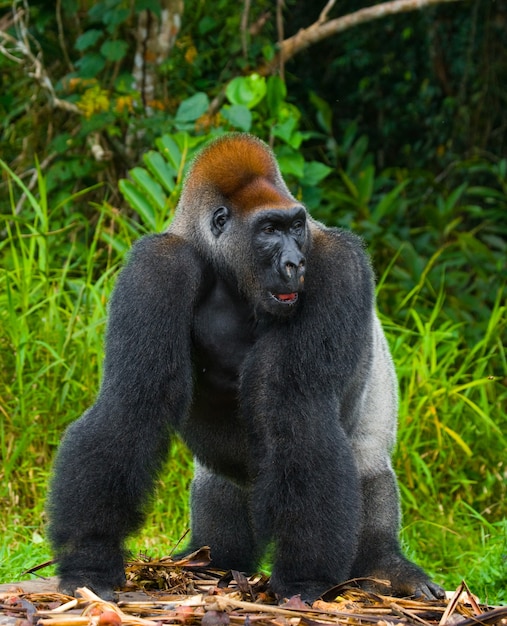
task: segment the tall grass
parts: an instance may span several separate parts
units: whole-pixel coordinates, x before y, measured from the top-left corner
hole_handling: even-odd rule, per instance
[[[498,602],[507,600],[506,580],[507,572],[507,469],[505,458],[507,431],[505,379],[506,353],[505,343],[507,323],[503,286],[499,287],[496,300],[482,338],[474,345],[466,345],[463,340],[463,324],[452,321],[444,310],[444,284],[432,309],[426,316],[409,305],[409,315],[402,325],[392,320],[385,320],[400,381],[400,428],[395,460],[402,495],[405,525],[403,535],[413,555],[438,577],[442,576],[448,588],[455,588],[464,577],[480,596]]]
[[[50,557],[44,534],[44,504],[52,458],[64,428],[93,402],[99,384],[108,299],[125,252],[139,232],[139,223],[106,204],[94,207],[87,219],[71,210],[73,198],[50,208],[42,173],[36,195],[31,193],[18,178],[2,164],[9,187],[11,211],[1,216],[0,271],[0,534],[0,579],[7,581],[19,578],[23,570]],[[505,588],[507,527],[505,458],[507,425],[505,413],[507,373],[505,295],[506,279],[499,275],[493,283],[495,291],[487,316],[477,320],[473,343],[467,341],[466,323],[449,300],[447,285],[455,280],[436,249],[418,282],[391,305],[385,323],[400,378],[400,430],[395,459],[400,481],[404,512],[403,538],[409,553],[451,589],[464,577],[476,592],[491,602],[507,601]],[[188,454],[180,444],[175,444],[172,458],[160,482],[146,526],[129,547],[159,555],[168,553],[188,524],[187,488],[191,473]],[[397,290],[397,257],[379,282],[380,303]],[[14,210],[24,193],[20,211]]]

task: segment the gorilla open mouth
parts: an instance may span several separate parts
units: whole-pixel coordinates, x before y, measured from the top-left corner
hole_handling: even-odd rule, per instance
[[[283,304],[293,304],[297,302],[298,298],[298,293],[296,292],[292,292],[294,293],[282,294],[275,294],[271,293],[271,296],[277,301]]]

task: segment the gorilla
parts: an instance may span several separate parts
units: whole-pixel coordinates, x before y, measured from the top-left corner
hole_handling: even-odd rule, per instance
[[[110,304],[103,378],[96,403],[68,428],[56,459],[48,506],[50,539],[56,559],[61,591],[72,594],[78,586],[89,586],[106,599],[113,597],[113,589],[124,584],[124,540],[142,524],[146,503],[165,460],[172,434],[179,433],[195,457],[195,474],[191,488],[191,550],[209,545],[214,567],[254,572],[268,549],[273,556],[271,588],[280,599],[297,594],[310,603],[330,587],[355,576],[389,581],[390,594],[441,597],[444,591],[403,555],[399,543],[399,496],[390,458],[396,430],[397,384],[389,350],[375,310],[373,273],[361,240],[350,232],[325,226],[311,218],[304,206],[288,190],[271,150],[261,141],[247,134],[231,134],[213,141],[198,156],[188,172],[173,222],[166,233],[146,236],[135,244],[117,282]]]

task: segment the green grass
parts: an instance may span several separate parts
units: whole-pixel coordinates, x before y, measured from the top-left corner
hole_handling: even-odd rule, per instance
[[[413,308],[405,325],[401,326],[386,322],[400,381],[400,428],[395,460],[402,495],[405,524],[402,535],[410,553],[449,589],[456,588],[464,578],[481,598],[499,602],[507,601],[505,582],[507,575],[507,493],[505,457],[507,442],[506,394],[499,366],[505,367],[505,347],[500,339],[506,335],[506,319],[501,288],[483,337],[475,346],[464,345],[462,325],[448,320],[442,308],[443,298],[437,300],[431,314],[425,320]]]
[[[397,293],[397,275],[403,272],[402,260],[396,258],[380,280],[380,308],[389,311],[385,324],[400,378],[400,429],[395,461],[400,480],[404,514],[403,539],[407,552],[448,588],[455,588],[464,577],[473,591],[489,602],[507,602],[505,582],[507,578],[506,437],[507,378],[505,276],[493,276],[487,313],[468,310],[468,318],[476,317],[473,334],[455,302],[457,276],[435,249],[428,272],[422,271],[419,283],[405,293]],[[107,302],[124,254],[138,231],[138,224],[106,204],[96,206],[87,218],[71,211],[72,199],[50,208],[46,198],[43,175],[35,197],[4,167],[10,182],[11,206],[15,206],[21,192],[27,193],[21,212],[1,215],[0,231],[5,235],[0,243],[0,455],[0,582],[20,579],[23,571],[51,558],[44,534],[44,504],[52,459],[64,428],[93,402],[100,376]],[[130,550],[159,556],[169,553],[188,526],[187,490],[191,474],[188,453],[177,443],[154,498],[152,509],[143,531],[129,542]]]

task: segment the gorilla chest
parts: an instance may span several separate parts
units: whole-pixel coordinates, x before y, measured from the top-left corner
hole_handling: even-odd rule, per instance
[[[193,335],[194,391],[190,413],[179,429],[184,440],[201,463],[210,469],[238,483],[245,484],[249,473],[244,461],[248,456],[248,445],[245,427],[238,404],[240,375],[244,361],[254,341],[251,310],[236,294],[232,294],[224,283],[216,283],[200,303],[195,313]]]
[[[209,387],[214,393],[236,393],[242,364],[254,341],[253,313],[251,307],[234,292],[222,281],[217,281],[198,306],[195,314],[193,331],[194,365],[197,387]]]

